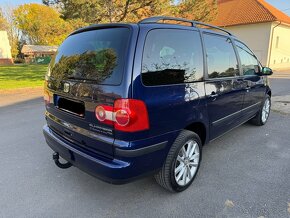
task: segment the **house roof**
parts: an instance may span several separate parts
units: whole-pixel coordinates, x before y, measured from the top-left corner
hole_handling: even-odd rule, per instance
[[[42,53],[49,52],[47,53],[56,52],[58,47],[56,46],[51,46],[35,45],[24,45],[21,50],[21,53]]]
[[[232,26],[236,25],[249,24],[267,22],[280,21],[284,23],[290,24],[290,17],[274,7],[263,0],[218,0],[218,14],[216,18],[212,23],[217,26]]]

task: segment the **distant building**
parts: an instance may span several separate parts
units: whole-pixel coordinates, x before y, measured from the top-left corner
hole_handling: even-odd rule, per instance
[[[0,31],[0,64],[13,64],[13,62],[11,54],[11,48],[9,43],[8,36],[6,31]]]
[[[52,46],[34,45],[24,45],[22,48],[21,52],[24,56],[25,62],[28,63],[47,63],[50,61],[52,54],[53,56],[56,52],[58,47],[56,46]]]
[[[211,23],[224,28],[231,32],[247,44],[255,53],[261,61],[263,65],[268,66],[274,69],[290,69],[290,17],[280,11],[264,1],[265,0],[218,0],[218,14],[216,19]]]

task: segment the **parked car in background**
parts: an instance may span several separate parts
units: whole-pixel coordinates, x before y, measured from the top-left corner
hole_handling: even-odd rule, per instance
[[[180,192],[189,187],[198,172],[202,156],[202,146],[238,126],[250,120],[254,124],[260,126],[265,124],[269,116],[272,96],[267,77],[272,74],[271,69],[262,66],[253,53],[246,45],[230,33],[217,27],[194,21],[168,17],[152,17],[135,24],[106,24],[94,25],[77,30],[70,35],[59,48],[47,71],[45,87],[46,123],[43,130],[47,143],[53,150],[55,163],[64,169],[72,165],[109,183],[125,183],[143,176],[155,174],[155,178],[160,185],[173,192]],[[59,156],[65,159],[67,163],[60,163]]]

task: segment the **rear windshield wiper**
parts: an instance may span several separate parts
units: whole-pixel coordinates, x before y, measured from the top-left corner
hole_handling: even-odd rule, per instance
[[[97,81],[93,79],[88,79],[79,77],[69,76],[68,79],[78,80],[83,81]]]

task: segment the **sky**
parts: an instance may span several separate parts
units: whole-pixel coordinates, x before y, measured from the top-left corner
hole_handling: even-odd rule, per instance
[[[288,0],[266,0],[266,2],[267,2],[280,10],[285,13],[289,15],[290,17],[290,1]]]
[[[265,1],[271,4],[275,7],[282,11],[290,16],[290,1],[288,0],[267,0]],[[0,0],[0,7],[7,4],[15,6],[22,4],[29,3],[42,3],[42,0]]]

